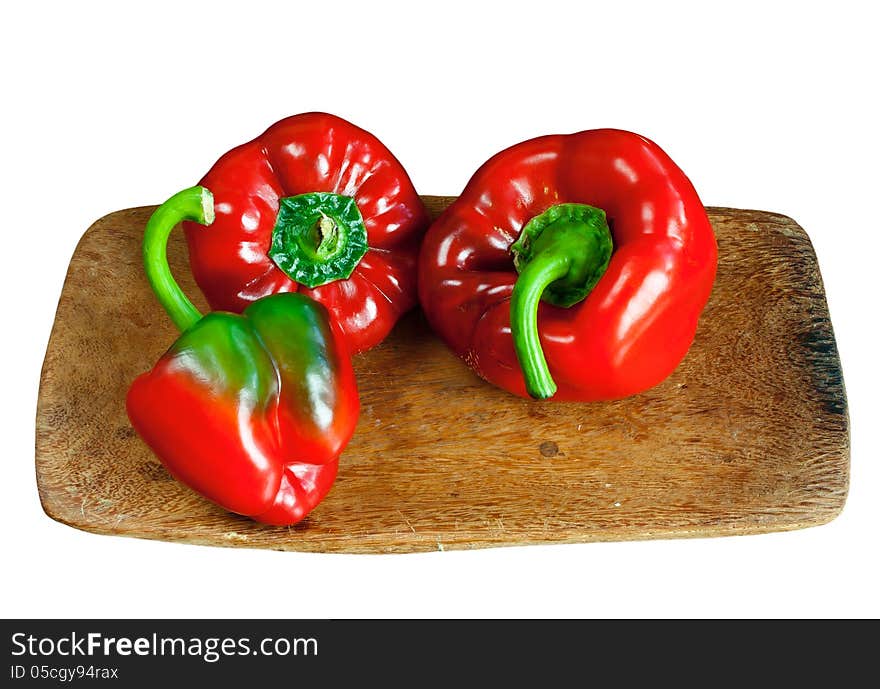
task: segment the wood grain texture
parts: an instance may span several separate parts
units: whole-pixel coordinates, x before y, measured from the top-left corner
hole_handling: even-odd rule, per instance
[[[355,359],[363,409],[355,437],[341,459],[339,479],[326,499],[303,523],[294,527],[267,527],[226,512],[174,481],[132,430],[123,403],[129,381],[152,366],[177,335],[153,297],[141,269],[139,243],[151,207],[115,212],[96,222],[82,238],[71,261],[43,367],[37,415],[36,467],[40,498],[49,517],[86,531],[203,544],[306,551],[399,552],[545,543],[730,535],[793,529],[826,523],[840,513],[847,495],[849,471],[849,428],[843,380],[817,262],[807,235],[791,218],[764,212],[713,208],[708,210],[718,238],[720,262],[717,283],[689,354],[669,380],[643,394],[613,403],[542,403],[515,398],[478,379],[431,334],[418,310],[408,315],[383,345]],[[200,296],[189,275],[183,238],[175,231],[168,251],[172,268],[188,295]],[[425,197],[435,216],[451,199]]]

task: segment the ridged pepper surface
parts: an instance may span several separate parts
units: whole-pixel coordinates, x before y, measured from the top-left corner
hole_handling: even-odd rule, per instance
[[[298,291],[324,304],[343,331],[352,353],[363,351],[383,341],[399,317],[417,303],[416,278],[418,248],[428,222],[425,208],[402,165],[374,135],[334,115],[308,112],[278,121],[255,139],[233,149],[221,157],[199,183],[214,193],[217,217],[209,228],[195,223],[184,223],[193,275],[212,308],[241,313],[251,302],[274,293]]]

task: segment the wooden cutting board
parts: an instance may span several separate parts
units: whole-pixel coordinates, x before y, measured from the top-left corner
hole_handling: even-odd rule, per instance
[[[123,402],[130,380],[153,365],[177,334],[151,294],[141,268],[139,242],[152,207],[117,211],[97,221],[83,236],[71,261],[42,370],[37,417],[36,468],[41,504],[51,518],[90,532],[213,545],[309,551],[402,552],[528,544],[748,534],[808,527],[831,521],[844,506],[849,478],[849,430],[844,384],[816,257],[806,233],[790,218],[766,212],[709,208],[719,247],[718,280],[689,354],[670,379],[646,393],[613,403],[546,403],[517,399],[478,379],[433,336],[418,310],[405,317],[385,343],[355,360],[362,410],[357,432],[341,459],[339,478],[325,501],[300,525],[271,528],[223,511],[172,479],[128,424]],[[188,273],[185,243],[177,230],[168,249],[172,268],[188,295],[201,297]],[[424,197],[434,216],[453,199]]]

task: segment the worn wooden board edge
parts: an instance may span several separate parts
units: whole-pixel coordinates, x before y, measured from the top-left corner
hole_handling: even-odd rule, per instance
[[[753,523],[741,525],[726,523],[722,531],[717,528],[676,527],[652,529],[641,527],[626,529],[617,528],[604,533],[585,534],[581,536],[537,539],[531,536],[518,540],[508,537],[495,540],[487,539],[482,532],[471,537],[464,531],[460,539],[453,541],[445,540],[440,543],[434,538],[425,537],[415,543],[359,546],[346,539],[334,545],[328,538],[320,547],[311,542],[300,541],[293,546],[288,542],[279,543],[279,547],[268,548],[264,545],[250,542],[246,537],[233,530],[224,533],[224,542],[213,538],[188,535],[180,530],[118,530],[111,527],[99,527],[87,522],[78,522],[50,512],[42,502],[45,513],[55,521],[78,530],[97,535],[135,538],[190,545],[311,553],[372,555],[391,554],[406,554],[508,547],[522,547],[546,545],[569,545],[608,542],[632,542],[654,540],[671,540],[763,535],[795,531],[826,525],[838,517],[844,508],[845,493],[837,509],[824,511],[802,520],[793,520],[782,523],[773,522],[763,526]]]
[[[765,211],[719,207],[706,207],[711,216],[733,216],[745,222],[759,222],[771,217],[786,226],[815,267],[815,274],[808,279],[818,291],[821,298],[813,317],[815,326],[803,343],[813,354],[811,359],[815,390],[820,393],[824,405],[844,422],[845,432],[841,449],[845,456],[843,483],[823,509],[804,513],[802,518],[783,522],[769,521],[765,524],[753,522],[726,523],[721,531],[716,527],[691,527],[647,528],[642,525],[571,537],[562,536],[536,540],[530,536],[521,543],[508,537],[495,541],[479,534],[477,540],[471,541],[465,532],[460,539],[443,543],[443,550],[600,542],[714,537],[731,535],[753,535],[797,530],[826,524],[838,517],[844,508],[849,491],[850,471],[850,428],[847,399],[841,366],[818,263],[811,241],[804,229],[788,216]],[[179,530],[167,529],[140,531],[93,524],[67,514],[54,503],[41,470],[41,452],[40,435],[37,431],[35,446],[35,468],[39,498],[43,511],[53,520],[86,532],[102,535],[114,535],[189,544],[267,549],[264,545],[252,545],[233,530],[225,534],[225,543],[206,537],[193,536]],[[412,553],[438,550],[438,544],[428,537],[422,543],[359,548],[347,540],[337,548],[327,543],[317,548],[308,542],[298,542],[295,547],[280,547],[273,550],[286,551],[336,553]],[[455,197],[422,196],[433,218],[437,216]],[[90,231],[115,214],[142,211],[156,206],[117,210],[95,221],[83,235],[74,251],[74,255]],[[41,373],[36,418],[38,429],[43,415],[43,392],[46,370],[45,356]],[[51,350],[55,333],[54,322],[46,353]]]

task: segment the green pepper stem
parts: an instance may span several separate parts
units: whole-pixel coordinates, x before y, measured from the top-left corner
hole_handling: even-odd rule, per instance
[[[541,347],[537,321],[538,307],[541,300],[559,307],[567,308],[585,299],[604,273],[609,263],[613,248],[613,242],[604,211],[584,204],[556,204],[526,223],[518,239],[510,247],[519,276],[512,292],[510,308],[511,331],[515,349],[524,377],[528,393],[534,398],[545,399],[554,395],[557,390]]]
[[[365,223],[354,198],[328,192],[311,192],[281,199],[268,255],[278,268],[294,281],[312,288],[337,280],[348,279],[369,248]]]
[[[565,276],[569,270],[569,260],[567,256],[558,254],[543,254],[528,263],[520,274],[512,292],[511,303],[511,330],[515,349],[524,377],[529,395],[537,399],[545,399],[555,395],[557,387],[551,375],[541,346],[537,322],[538,307],[544,290],[551,284]]]
[[[150,285],[160,303],[180,331],[185,331],[201,319],[202,315],[183,292],[171,273],[167,258],[167,242],[171,231],[179,223],[186,220],[196,222],[203,225],[210,225],[214,219],[213,195],[205,187],[195,186],[177,193],[156,209],[147,223],[143,240],[143,264]]]

